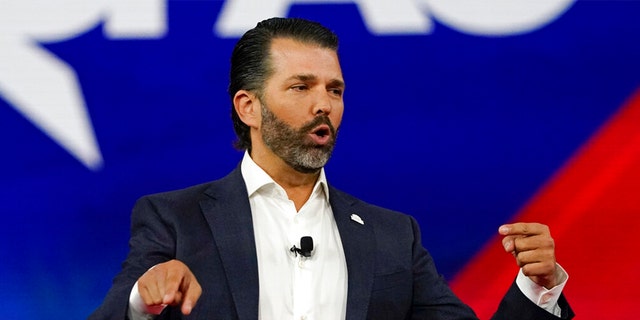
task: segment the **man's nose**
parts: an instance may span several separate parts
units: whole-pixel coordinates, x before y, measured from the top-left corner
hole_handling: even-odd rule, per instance
[[[313,108],[313,114],[318,115],[322,114],[327,115],[331,113],[332,107],[332,101],[329,92],[322,90],[324,91],[319,91],[316,95]]]

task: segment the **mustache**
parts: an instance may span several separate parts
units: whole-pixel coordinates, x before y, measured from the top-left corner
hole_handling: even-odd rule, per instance
[[[326,124],[329,128],[332,136],[335,136],[337,130],[333,125],[330,120],[328,116],[324,115],[321,115],[317,116],[312,120],[302,126],[299,130],[299,132],[301,132],[305,133],[309,132],[318,126],[322,124]]]

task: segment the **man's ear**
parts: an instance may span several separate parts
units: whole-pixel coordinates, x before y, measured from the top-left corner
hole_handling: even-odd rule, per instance
[[[236,112],[243,123],[250,127],[257,128],[261,122],[261,105],[260,101],[257,96],[253,93],[249,91],[245,90],[239,90],[234,96],[233,101],[234,107]]]

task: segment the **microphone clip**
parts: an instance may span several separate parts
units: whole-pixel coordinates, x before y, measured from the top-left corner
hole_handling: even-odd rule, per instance
[[[303,249],[297,248],[294,244],[294,246],[290,248],[290,252],[295,253],[293,254],[297,257],[298,254],[304,257],[310,257],[311,255],[311,253],[306,251],[301,250]]]
[[[313,249],[313,241],[312,237],[308,236],[305,236],[300,239],[300,248],[297,248],[295,245],[290,248],[290,252],[294,253],[297,258],[298,253],[299,254],[303,257],[307,258],[310,257]]]

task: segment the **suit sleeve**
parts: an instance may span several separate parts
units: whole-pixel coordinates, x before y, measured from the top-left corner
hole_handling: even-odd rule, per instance
[[[574,314],[563,294],[558,301],[558,304],[562,311],[561,317],[559,318],[535,304],[524,295],[518,287],[515,281],[514,281],[502,300],[496,312],[491,319],[496,320],[519,319],[524,320],[543,320],[572,319]]]
[[[154,265],[171,260],[175,254],[175,233],[170,223],[164,221],[151,201],[147,197],[143,197],[135,204],[131,217],[131,236],[129,242],[129,253],[122,265],[122,269],[116,276],[111,287],[101,305],[87,318],[91,320],[112,319],[127,319],[129,295],[134,284],[141,275]]]

